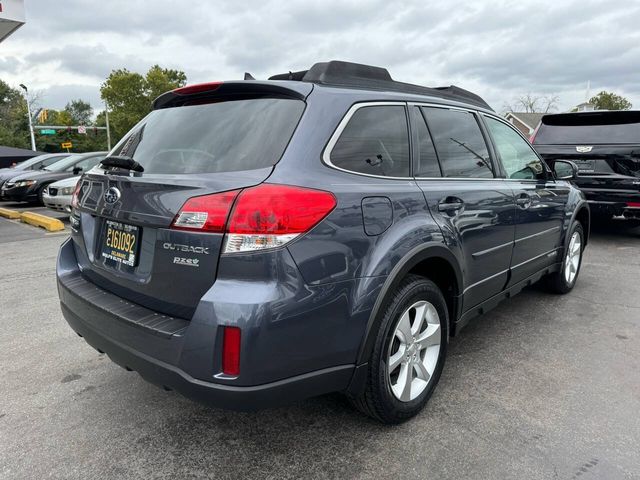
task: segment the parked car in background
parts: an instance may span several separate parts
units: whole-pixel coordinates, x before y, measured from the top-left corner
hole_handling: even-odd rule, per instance
[[[546,166],[526,139],[476,95],[456,87],[428,88],[393,81],[386,69],[343,62],[318,63],[307,71],[279,74],[266,81],[250,80],[190,85],[159,96],[152,112],[124,137],[100,166],[83,175],[74,194],[70,238],[62,244],[57,263],[57,281],[63,315],[74,331],[121,366],[139,372],[145,379],[198,400],[233,409],[259,409],[333,391],[345,392],[359,409],[382,422],[398,423],[420,412],[431,395],[442,372],[449,338],[470,321],[543,277],[552,291],[567,294],[576,284],[589,231],[589,210],[583,194],[569,182],[578,170],[569,162],[556,162],[556,174]]]
[[[79,175],[97,165],[105,156],[107,152],[90,152],[92,153],[74,154],[41,170],[24,173],[5,182],[0,189],[0,200],[10,201],[31,202],[36,202],[43,203],[43,199],[44,189],[53,182]]]
[[[0,169],[0,189],[5,181],[30,171],[35,171],[43,169],[69,156],[71,154],[62,153],[60,154],[50,154],[40,155],[24,161],[12,167]]]
[[[44,190],[43,195],[43,202],[46,207],[58,211],[70,213],[71,211],[71,201],[73,193],[80,176],[76,176],[49,184]]]
[[[578,166],[579,171],[575,183],[584,193],[589,203],[593,215],[602,218],[623,215],[628,218],[640,218],[640,111],[591,111],[576,113],[554,114],[544,116],[532,140],[533,145],[539,154],[553,167],[555,160],[571,160]]]

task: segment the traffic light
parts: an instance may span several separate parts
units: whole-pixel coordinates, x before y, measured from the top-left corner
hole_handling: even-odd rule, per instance
[[[38,119],[39,123],[43,124],[44,123],[48,120],[48,109],[43,109],[39,112],[38,117]]]

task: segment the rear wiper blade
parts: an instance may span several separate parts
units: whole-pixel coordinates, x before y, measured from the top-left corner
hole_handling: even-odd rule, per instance
[[[128,156],[108,156],[99,163],[104,166],[121,168],[135,171],[140,172],[144,171],[144,167],[132,158]]]

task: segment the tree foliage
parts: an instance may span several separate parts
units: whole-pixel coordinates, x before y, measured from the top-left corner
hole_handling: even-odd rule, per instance
[[[632,106],[631,102],[626,98],[612,92],[602,91],[590,99],[589,103],[595,106],[597,110],[629,110]]]
[[[144,75],[124,69],[113,70],[101,87],[101,95],[109,109],[109,117],[113,141],[116,142],[139,121],[152,110],[152,101],[162,93],[186,85],[186,75],[182,71],[170,69],[164,69],[156,64]]]
[[[5,82],[0,79],[0,145],[10,146],[20,148],[30,148],[30,141],[28,128],[27,107],[24,97],[20,91],[11,87]]]

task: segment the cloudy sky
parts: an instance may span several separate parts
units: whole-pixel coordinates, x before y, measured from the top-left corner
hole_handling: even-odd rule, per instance
[[[454,84],[477,92],[498,111],[520,94],[557,95],[561,112],[584,100],[589,80],[592,94],[608,89],[626,96],[640,109],[640,1],[596,0],[438,1],[426,0],[301,0],[185,1],[165,0],[143,1],[121,0],[26,0],[27,24],[0,45],[0,78],[15,86],[22,82],[41,93],[41,106],[61,108],[74,97],[89,100],[98,111],[101,107],[98,87],[112,69],[125,67],[142,73],[153,64],[184,70],[190,83],[224,79],[239,79],[246,70],[259,79],[282,71],[306,69],[316,62],[337,59],[388,67],[394,79],[431,86]]]

